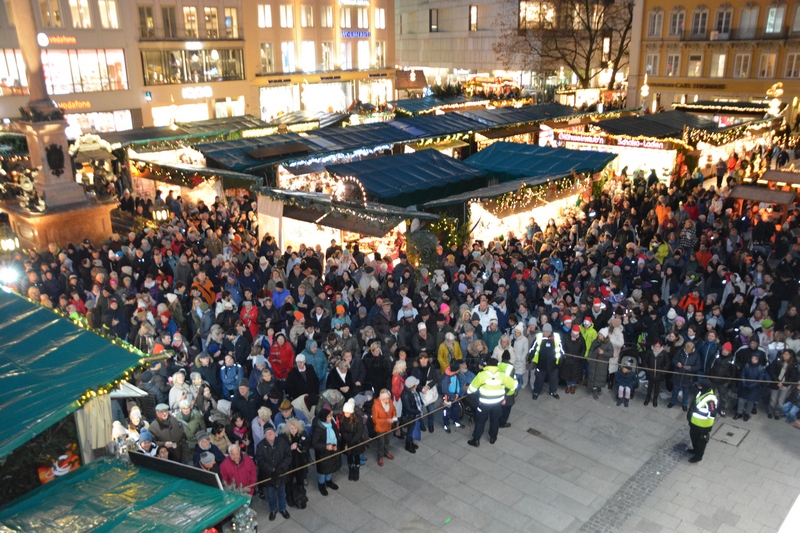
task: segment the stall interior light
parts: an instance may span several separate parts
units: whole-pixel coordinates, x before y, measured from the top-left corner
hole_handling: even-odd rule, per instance
[[[15,237],[11,238],[5,238],[0,241],[0,247],[4,252],[8,252],[13,251],[19,248],[19,242],[18,238]]]
[[[768,184],[768,180],[762,179],[758,179],[757,182],[757,184],[765,185]]]
[[[154,220],[161,222],[162,221],[166,221],[168,217],[168,210],[165,208],[157,208],[153,211],[152,215]]]

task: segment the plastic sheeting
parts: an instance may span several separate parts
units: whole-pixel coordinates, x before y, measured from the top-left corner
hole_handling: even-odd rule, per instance
[[[119,378],[127,370],[139,365],[139,355],[117,345],[89,330],[79,327],[52,311],[35,304],[15,294],[0,291],[0,458],[5,457],[18,448],[80,407],[77,400],[86,392],[106,385]]]
[[[197,533],[216,524],[249,502],[250,498],[150,470],[129,465],[112,459],[94,462],[33,491],[0,509],[0,532],[72,533],[95,532],[132,533]]]

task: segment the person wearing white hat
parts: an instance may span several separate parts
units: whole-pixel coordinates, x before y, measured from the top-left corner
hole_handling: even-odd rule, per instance
[[[407,423],[420,417],[424,408],[422,399],[419,393],[416,389],[419,384],[419,379],[413,376],[409,376],[405,381],[405,387],[402,393],[401,399],[402,405],[402,415],[401,423]],[[413,441],[413,437],[415,433],[420,434],[419,425],[420,421],[416,420],[413,424],[406,428],[406,450],[413,454],[418,447]]]

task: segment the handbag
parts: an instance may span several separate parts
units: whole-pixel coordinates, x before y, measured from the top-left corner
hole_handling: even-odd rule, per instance
[[[423,403],[423,405],[427,406],[434,403],[438,400],[438,391],[436,387],[430,387],[426,393],[422,393],[421,396]]]

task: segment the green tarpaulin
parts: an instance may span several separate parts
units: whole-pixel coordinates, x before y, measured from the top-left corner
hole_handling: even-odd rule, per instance
[[[138,366],[141,352],[135,353],[75,324],[52,311],[35,304],[17,295],[0,290],[0,458],[4,458],[21,446],[77,409],[79,397],[88,391],[104,386],[121,377],[127,370]]]
[[[216,524],[249,502],[250,498],[144,468],[140,468],[111,459],[93,462],[39,488],[0,509],[0,532],[76,533],[90,532],[97,533],[198,533]]]

